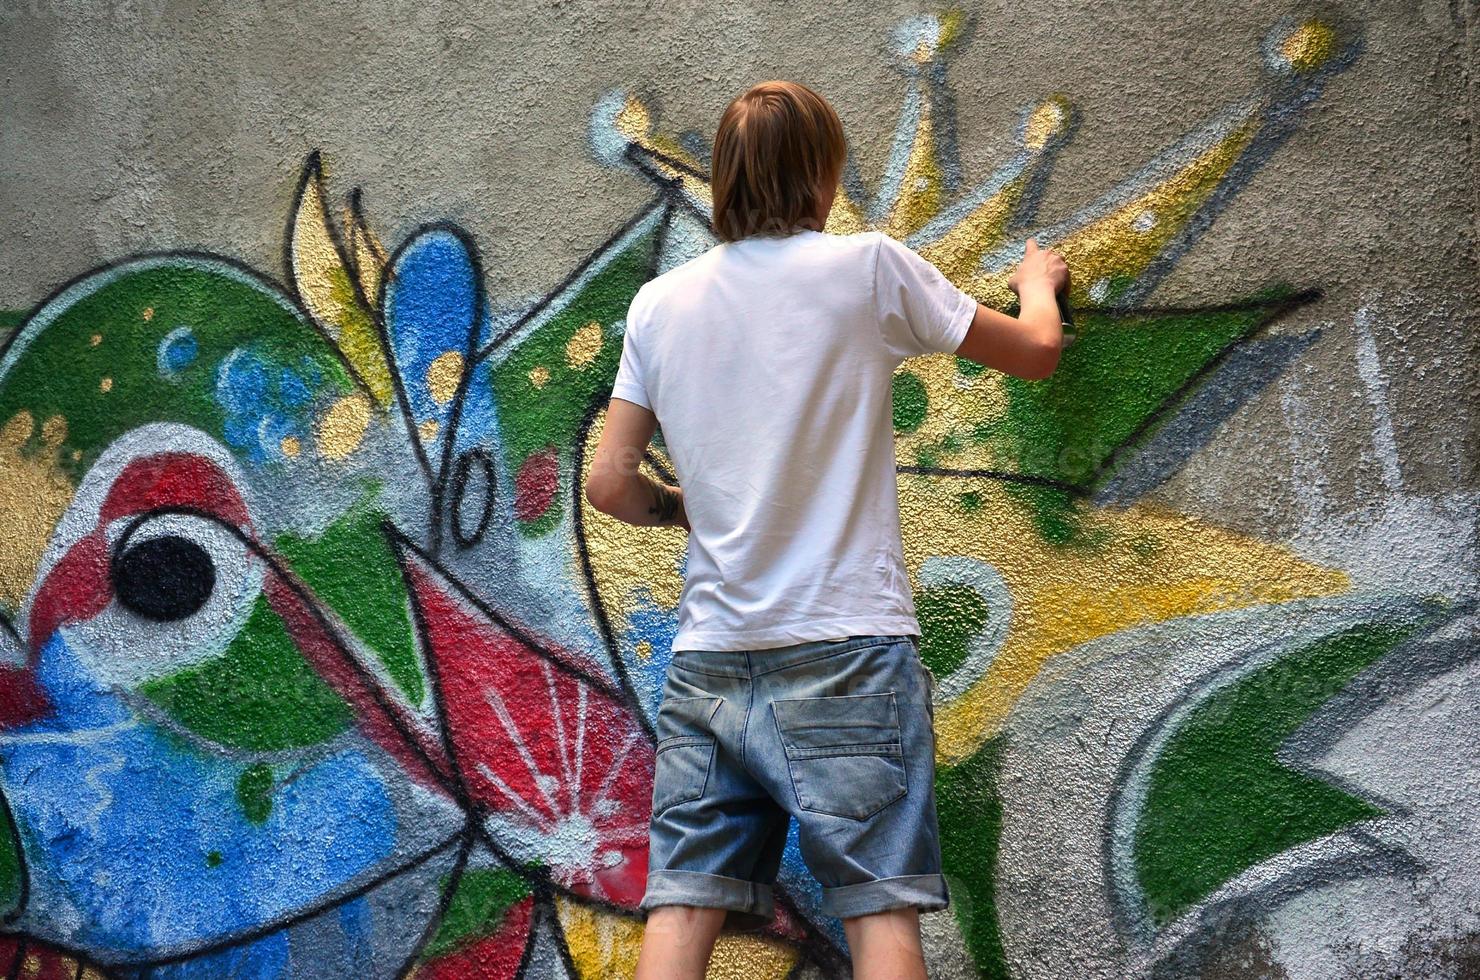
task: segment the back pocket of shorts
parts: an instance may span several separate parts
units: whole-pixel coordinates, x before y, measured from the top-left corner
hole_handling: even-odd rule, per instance
[[[791,780],[800,806],[811,811],[862,820],[906,795],[907,783],[896,700],[893,691],[875,694],[783,699],[773,700],[773,716],[787,757]]]
[[[705,791],[716,740],[709,722],[723,698],[701,696],[697,697],[668,697],[662,701],[656,719],[657,743],[652,808],[655,815],[674,805],[700,798]]]

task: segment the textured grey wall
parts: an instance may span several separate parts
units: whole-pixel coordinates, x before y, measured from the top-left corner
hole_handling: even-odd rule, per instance
[[[29,311],[63,282],[145,251],[188,248],[234,259],[287,286],[303,322],[327,323],[304,268],[285,267],[284,243],[308,157],[321,152],[333,212],[351,186],[386,250],[416,241],[438,256],[464,254],[422,227],[448,221],[477,246],[489,304],[504,318],[549,295],[570,317],[518,335],[485,380],[469,365],[468,391],[488,383],[504,434],[481,434],[504,488],[485,541],[439,553],[442,513],[400,496],[385,511],[435,568],[616,684],[640,729],[662,661],[675,570],[634,569],[624,555],[676,556],[672,541],[632,537],[546,494],[523,420],[549,438],[561,487],[579,476],[590,389],[534,380],[546,357],[610,372],[575,332],[588,320],[619,331],[624,284],[558,286],[654,196],[653,182],[603,155],[601,103],[618,89],[647,106],[658,138],[692,134],[698,160],[726,101],[761,78],[797,78],[838,106],[862,183],[874,189],[903,174],[890,143],[918,136],[900,107],[923,91],[937,129],[933,151],[961,196],[1010,164],[1025,109],[1060,94],[1077,117],[1038,191],[1000,238],[1007,248],[1038,228],[1068,239],[1115,192],[1167,191],[1201,217],[1145,271],[1127,244],[1096,253],[1130,284],[1127,293],[1080,297],[1106,338],[1136,315],[1163,316],[1167,349],[1254,309],[1252,326],[1177,382],[1158,350],[1134,366],[1089,344],[1047,401],[931,363],[900,382],[901,453],[905,530],[933,662],[944,683],[939,791],[956,909],[925,918],[934,976],[1461,976],[1480,967],[1476,641],[1477,363],[1480,323],[1474,63],[1479,16],[1466,0],[1211,3],[971,2],[948,52],[926,59],[941,83],[929,92],[891,48],[933,10],[914,3],[606,2],[223,4],[0,1],[0,310]],[[553,893],[538,875],[500,867],[470,836],[470,875],[437,857],[366,911],[368,944],[353,954],[314,904],[351,877],[283,888],[281,909],[229,921],[236,929],[297,917],[241,954],[266,977],[362,967],[368,949],[384,974],[398,937],[438,927],[434,897],[455,891],[461,918],[418,947],[428,976],[483,976],[528,947],[532,974],[622,975],[639,935],[629,904],[571,885],[542,835],[513,826],[487,832],[518,855],[559,868]],[[0,602],[15,677],[46,676],[36,610],[45,568],[99,518],[91,480],[147,441],[133,427],[207,419],[137,400],[124,430],[87,422],[112,410],[69,402],[67,390],[96,391],[92,361],[59,375],[46,343],[102,314],[71,294],[36,312],[0,361]],[[219,976],[228,920],[182,928],[193,877],[160,871],[159,927],[177,946],[121,937],[88,917],[108,878],[103,835],[88,867],[69,849],[66,779],[26,790],[23,772],[64,771],[64,757],[28,757],[40,715],[0,711],[0,785],[19,817],[11,851],[0,836],[0,915],[0,976],[19,975],[27,956],[110,965],[180,954],[184,975]],[[948,425],[941,398],[969,423],[1010,402],[1009,421],[1066,453],[1085,417],[1146,421],[1088,480],[1049,480],[1073,502],[1029,501],[965,464],[922,463]],[[1164,149],[1212,149],[1204,123],[1251,118],[1248,102],[1285,105],[1271,50],[1312,22],[1334,38],[1304,77],[1322,79],[1281,140],[1262,129],[1210,211],[1145,167]],[[793,931],[723,945],[715,964],[728,975],[838,974],[841,935],[810,912],[804,877],[796,877]],[[393,413],[368,412],[359,472],[420,486],[410,441],[431,443],[444,419],[413,409],[419,438]],[[302,533],[295,507],[321,532],[345,499],[312,502],[234,447],[273,531]],[[194,736],[226,717],[208,751],[237,762],[251,725],[227,703],[190,712],[143,689]],[[674,193],[674,232],[646,268],[660,272],[705,243]],[[421,853],[426,841],[402,825],[365,847],[372,870]],[[949,558],[972,562],[984,621],[947,595]],[[250,818],[253,780],[285,775],[282,755],[248,759],[235,791]],[[335,536],[325,551],[341,568],[372,560],[384,546]],[[399,349],[377,364],[436,393],[433,370]],[[400,818],[420,798],[367,749]],[[1129,407],[1104,389],[1170,386],[1155,410]],[[430,809],[454,824],[471,807],[466,786]],[[121,653],[139,645],[112,620],[91,639]],[[395,333],[399,327],[371,290],[355,308]],[[110,340],[138,320],[132,307],[95,327]],[[399,631],[373,616],[353,628],[375,638]],[[943,475],[962,481],[947,505],[931,496]],[[626,588],[651,573],[652,610]],[[53,416],[65,417],[73,442],[45,434]],[[298,459],[305,436],[271,446]],[[151,438],[196,447],[175,428]],[[402,572],[420,560],[393,544]]]

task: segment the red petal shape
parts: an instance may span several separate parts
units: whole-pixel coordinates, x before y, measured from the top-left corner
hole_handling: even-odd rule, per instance
[[[246,506],[229,476],[212,461],[196,454],[175,452],[167,452],[132,460],[115,479],[100,510],[100,523],[105,524],[118,517],[139,513],[159,507],[187,506],[211,513],[243,529],[250,525]]]
[[[573,819],[595,845],[577,861],[567,843],[551,847],[550,863],[555,879],[573,891],[634,908],[645,886],[654,757],[653,743],[634,712],[602,681],[583,673],[567,653],[544,649],[510,624],[486,612],[414,549],[403,548],[403,559],[444,713],[452,750],[469,796],[477,806],[568,842]]]
[[[63,623],[88,619],[102,612],[112,599],[112,588],[108,573],[108,547],[102,532],[95,531],[76,542],[48,573],[32,604],[29,617],[29,642],[31,662],[33,666],[43,645]]]

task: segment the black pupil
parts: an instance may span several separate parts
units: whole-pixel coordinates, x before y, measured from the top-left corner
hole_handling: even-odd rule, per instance
[[[214,567],[208,554],[198,543],[179,536],[159,536],[130,546],[114,563],[112,572],[115,594],[122,604],[142,617],[164,621],[184,619],[198,611],[210,597],[214,584]]]

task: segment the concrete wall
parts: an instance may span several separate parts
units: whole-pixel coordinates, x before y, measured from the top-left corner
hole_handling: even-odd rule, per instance
[[[907,4],[599,3],[231,5],[0,2],[5,117],[0,132],[0,306],[9,310],[0,375],[0,977],[629,976],[640,938],[655,715],[681,585],[682,532],[628,528],[580,506],[579,484],[613,378],[627,302],[642,281],[708,248],[705,146],[725,100],[765,76],[804,79],[836,101],[853,163],[831,229],[881,228],[907,241],[986,301],[1006,302],[1002,279],[1030,233],[1070,258],[1082,336],[1051,380],[1024,384],[940,355],[901,366],[895,412],[905,544],[937,690],[938,797],[952,909],[923,917],[933,977],[1456,977],[1480,970],[1476,588],[1476,194],[1471,85],[1476,10],[1464,1],[1216,4],[981,3],[953,13]],[[767,933],[722,937],[714,976],[844,977],[847,946],[791,840],[782,874],[783,912]]]

